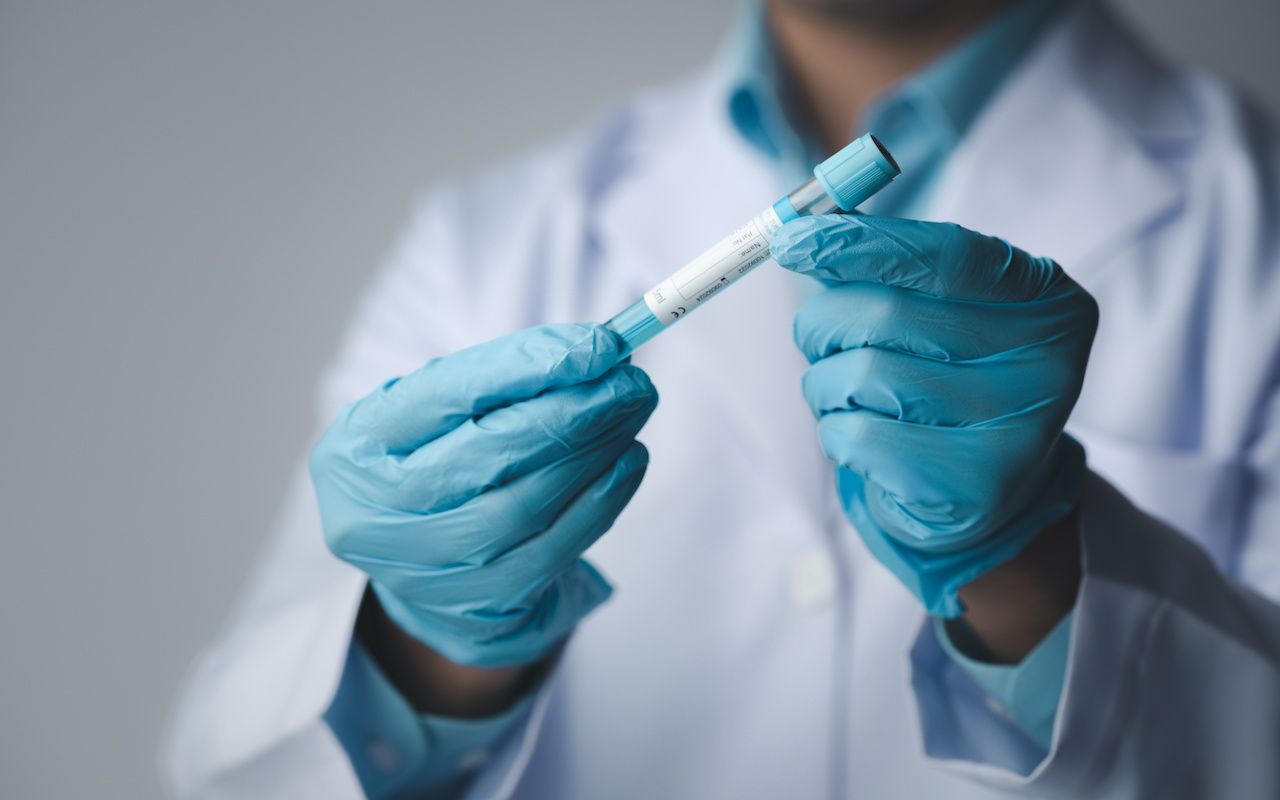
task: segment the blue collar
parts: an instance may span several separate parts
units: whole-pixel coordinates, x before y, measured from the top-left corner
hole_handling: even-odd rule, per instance
[[[890,89],[872,103],[864,119],[851,126],[850,139],[864,130],[874,130],[894,153],[929,152],[933,161],[946,156],[959,142],[1003,79],[1012,71],[1062,4],[1063,0],[1019,0],[960,43]],[[726,78],[728,115],[739,134],[794,182],[823,156],[816,144],[793,124],[782,82],[777,54],[760,0],[751,0],[739,15],[722,52],[721,66]],[[880,124],[906,111],[911,121],[885,139]],[[903,163],[904,174],[934,168],[938,165]],[[891,141],[905,137],[912,141]]]
[[[720,68],[726,78],[728,114],[732,123],[742,137],[759,152],[774,161],[787,161],[806,152],[807,147],[804,139],[790,122],[785,107],[778,54],[768,28],[762,3],[756,0],[746,4],[739,12],[722,51]]]

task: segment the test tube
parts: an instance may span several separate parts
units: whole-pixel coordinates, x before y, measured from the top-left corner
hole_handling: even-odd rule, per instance
[[[622,337],[628,354],[642,345],[769,259],[771,235],[786,222],[808,215],[849,212],[891,182],[901,171],[887,149],[869,132],[852,142],[814,168],[812,178],[780,199],[661,282],[628,307],[607,321],[604,325]]]

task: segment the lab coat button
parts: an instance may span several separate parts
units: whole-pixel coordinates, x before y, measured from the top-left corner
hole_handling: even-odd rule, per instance
[[[397,771],[402,766],[402,759],[399,750],[383,738],[375,738],[369,741],[366,750],[369,761],[379,770],[385,773],[391,773]]]
[[[830,605],[836,593],[836,575],[834,565],[830,557],[823,553],[811,553],[796,561],[789,570],[789,587],[792,604],[799,610],[820,610]]]

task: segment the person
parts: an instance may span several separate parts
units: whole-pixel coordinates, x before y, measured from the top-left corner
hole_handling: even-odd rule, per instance
[[[772,0],[746,10],[723,52],[698,76],[635,96],[563,141],[429,193],[363,304],[318,400],[326,432],[293,483],[279,524],[226,634],[200,659],[181,697],[164,761],[174,793],[195,797],[1046,797],[1280,797],[1280,301],[1277,126],[1220,80],[1154,56],[1104,4],[1090,0]],[[875,132],[902,165],[902,176],[855,215],[814,217],[784,225],[772,245],[777,260],[626,360],[615,337],[597,324],[801,178],[814,162],[866,129]]]

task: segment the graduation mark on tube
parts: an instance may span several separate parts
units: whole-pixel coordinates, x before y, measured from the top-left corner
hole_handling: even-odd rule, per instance
[[[890,153],[868,132],[813,168],[814,177],[770,206],[658,284],[641,298],[607,321],[605,325],[623,338],[630,353],[770,258],[771,235],[786,222],[807,215],[849,212],[887,185],[901,172]]]

